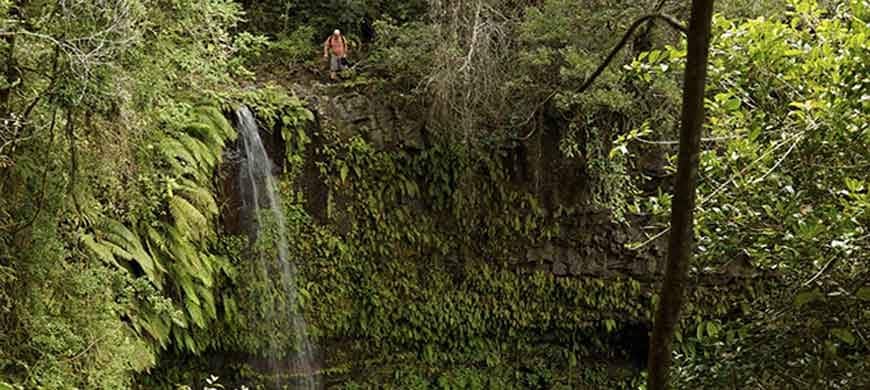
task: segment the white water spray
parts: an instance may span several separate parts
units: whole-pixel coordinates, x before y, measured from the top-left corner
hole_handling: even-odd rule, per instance
[[[281,283],[288,302],[292,329],[298,348],[297,355],[293,360],[288,375],[297,379],[291,384],[275,384],[283,387],[289,385],[302,389],[316,389],[321,387],[317,378],[314,349],[308,338],[306,321],[297,304],[298,294],[296,282],[296,267],[289,260],[286,222],[277,191],[276,182],[273,176],[273,163],[269,158],[260,136],[254,115],[246,106],[237,111],[238,128],[241,138],[241,146],[243,158],[241,162],[239,179],[243,209],[251,212],[255,225],[252,231],[252,238],[256,239],[263,224],[260,213],[265,212],[270,214],[276,226],[278,236],[276,242],[278,260],[281,272]],[[271,259],[259,259],[266,262]]]

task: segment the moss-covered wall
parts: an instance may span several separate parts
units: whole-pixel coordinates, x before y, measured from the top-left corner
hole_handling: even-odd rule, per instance
[[[641,238],[630,222],[617,224],[606,210],[593,210],[577,197],[574,203],[547,203],[535,185],[511,173],[559,163],[561,156],[538,156],[542,161],[505,158],[501,150],[470,150],[442,144],[430,135],[424,144],[411,146],[373,135],[371,112],[390,111],[396,108],[359,109],[383,104],[358,93],[342,108],[340,98],[331,97],[329,109],[323,109],[324,99],[308,101],[316,120],[291,132],[280,122],[263,130],[265,140],[279,134],[288,139],[273,142],[287,157],[281,186],[288,221],[292,260],[299,266],[301,295],[310,330],[320,347],[320,372],[328,386],[417,388],[422,387],[569,388],[625,386],[638,381],[644,364],[651,309],[660,269],[661,247],[656,243],[634,252],[625,245]],[[226,291],[237,296],[242,320],[218,332],[227,341],[192,364],[189,358],[164,359],[168,368],[158,376],[169,382],[175,373],[193,376],[214,372],[241,383],[264,380],[266,347],[290,327],[264,315],[269,286],[264,284],[241,250],[234,260],[240,276]],[[756,294],[756,281],[723,275],[699,276],[684,322],[686,351],[701,349],[734,309],[723,303]],[[549,186],[563,193],[582,193],[582,180],[568,177]],[[181,384],[196,378],[175,376]],[[520,147],[531,151],[542,146],[533,144]]]

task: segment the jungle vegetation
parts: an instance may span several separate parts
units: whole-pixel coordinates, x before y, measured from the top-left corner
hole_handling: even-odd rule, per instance
[[[265,0],[0,0],[0,389],[273,388],[293,380],[261,363],[286,359],[295,346],[287,311],[302,311],[321,358],[315,374],[330,388],[661,388],[666,379],[672,388],[868,388],[870,381],[870,4],[864,0],[719,0],[713,4],[706,61],[693,61],[692,2],[664,0]],[[274,141],[289,257],[297,269],[298,301],[289,306],[275,274],[249,261],[253,253],[272,251],[277,231],[266,227],[257,241],[234,225],[229,151],[238,147],[235,111],[250,106],[265,137]],[[666,331],[672,342],[651,346],[670,360],[670,374],[647,381],[650,336],[662,302],[679,309]],[[337,27],[345,31],[355,66],[331,84],[321,54],[324,38]],[[669,237],[684,248],[676,300],[661,296]],[[696,137],[695,175],[678,175],[680,137],[692,129]],[[344,120],[328,105],[345,104],[352,118],[369,107],[388,107],[385,120]],[[695,96],[695,126],[686,128],[684,96]],[[707,70],[702,84],[687,82],[687,62]],[[695,187],[694,204],[672,193]],[[672,226],[671,211],[693,211]]]

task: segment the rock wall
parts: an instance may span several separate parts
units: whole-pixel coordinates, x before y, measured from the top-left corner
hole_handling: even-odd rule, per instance
[[[330,196],[317,168],[317,160],[324,158],[317,150],[323,146],[322,131],[335,131],[343,141],[359,135],[382,152],[401,150],[414,153],[431,146],[423,110],[408,97],[400,93],[390,94],[371,88],[344,88],[336,86],[303,87],[296,84],[293,91],[307,101],[317,120],[308,130],[313,143],[308,153],[300,188],[305,194],[308,210],[322,222],[326,222],[324,209]],[[561,277],[596,276],[600,277],[629,276],[641,279],[647,279],[662,272],[663,241],[654,242],[641,251],[628,251],[626,244],[647,239],[636,228],[642,221],[642,217],[631,217],[628,225],[615,224],[606,210],[587,210],[578,219],[560,220],[564,234],[542,245],[523,244],[510,263],[524,270],[547,271]],[[542,129],[527,140],[499,150],[512,187],[535,195],[549,214],[560,208],[582,208],[590,199],[585,161],[581,158],[566,159],[559,148],[563,123],[551,120],[543,124]],[[333,194],[333,201],[342,202],[340,194]]]
[[[557,227],[552,235],[526,234],[510,229],[477,236],[471,219],[485,225],[505,210],[475,215],[475,210],[436,210],[424,195],[391,208],[410,207],[410,222],[392,215],[389,224],[377,225],[364,202],[369,193],[358,194],[323,175],[321,167],[332,162],[325,150],[360,135],[380,153],[416,156],[435,147],[418,108],[398,93],[391,97],[367,88],[297,87],[296,93],[306,101],[316,120],[305,129],[311,142],[305,149],[302,170],[293,183],[303,195],[304,207],[317,224],[304,226],[317,234],[300,236],[300,270],[317,292],[310,307],[311,324],[324,332],[320,341],[326,383],[337,385],[355,379],[387,384],[394,374],[380,359],[401,354],[408,357],[395,372],[420,369],[428,373],[445,367],[419,362],[429,348],[450,356],[469,348],[495,356],[510,357],[493,367],[523,371],[528,367],[520,357],[530,352],[567,351],[586,360],[574,367],[558,368],[582,377],[590,366],[638,373],[645,363],[652,295],[663,272],[664,240],[657,240],[639,250],[628,250],[627,243],[646,241],[646,235],[636,227],[649,224],[642,216],[629,216],[626,224],[614,222],[609,211],[584,208],[589,196],[584,160],[563,158],[558,148],[561,124],[555,122],[528,140],[497,151],[508,187],[532,196],[542,205],[544,224]],[[222,216],[227,232],[243,232],[237,197],[238,145],[228,145],[220,177],[224,197]],[[697,276],[694,286],[695,313],[712,309],[724,290],[738,290],[749,284],[732,283],[753,273],[739,272]],[[411,240],[401,234],[405,224],[426,216],[425,231],[416,231],[451,243],[443,246]],[[276,129],[260,129],[269,154],[276,161],[283,161],[285,143]],[[208,362],[215,369],[240,359],[257,370],[265,370],[254,356],[217,353],[218,361]],[[321,250],[324,235],[336,240],[340,249]],[[347,215],[341,210],[357,204],[363,215]],[[463,236],[451,229],[460,224],[470,236]],[[471,364],[488,365],[477,354]],[[384,188],[372,185],[363,191],[378,192]],[[575,210],[567,214],[556,212],[566,207]],[[502,346],[515,346],[518,350],[504,351]],[[493,343],[475,346],[481,339]],[[385,377],[371,373],[379,368]]]

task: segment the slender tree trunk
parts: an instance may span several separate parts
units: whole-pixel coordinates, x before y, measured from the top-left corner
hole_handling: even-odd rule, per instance
[[[688,37],[688,47],[682,110],[682,121],[677,174],[672,205],[671,226],[666,272],[655,319],[654,327],[650,343],[648,388],[652,390],[665,390],[668,385],[668,372],[671,361],[671,344],[675,328],[678,322],[688,276],[688,270],[694,244],[693,226],[700,137],[705,117],[704,98],[713,6],[714,0],[693,0]]]

